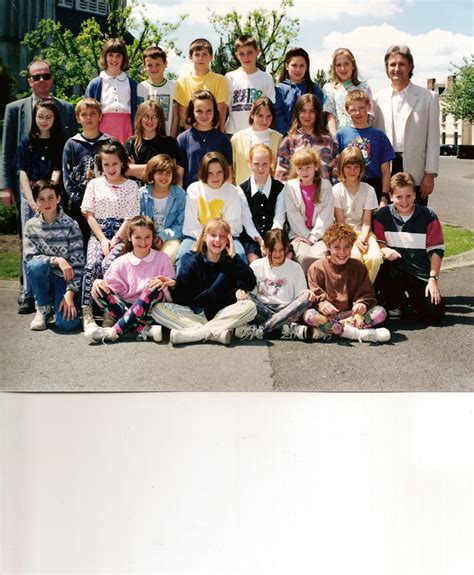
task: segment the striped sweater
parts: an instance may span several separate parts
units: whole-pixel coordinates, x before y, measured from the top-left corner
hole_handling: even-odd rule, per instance
[[[35,258],[50,260],[55,257],[64,257],[74,270],[74,277],[67,285],[67,289],[80,293],[81,281],[85,262],[82,235],[78,223],[59,209],[57,216],[50,225],[44,219],[41,213],[28,220],[25,227],[23,241],[23,253],[26,263]],[[51,272],[62,277],[62,272],[59,267],[53,267]]]
[[[415,204],[414,212],[408,220],[404,221],[392,205],[382,208],[375,213],[374,220],[374,232],[378,241],[386,246],[394,249],[401,254],[400,266],[408,273],[424,281],[428,281],[430,272],[430,259],[432,254],[436,253],[442,258],[444,254],[444,240],[441,225],[436,214],[428,207]]]

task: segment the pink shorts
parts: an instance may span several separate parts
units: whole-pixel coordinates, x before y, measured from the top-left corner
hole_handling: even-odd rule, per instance
[[[131,115],[124,113],[103,113],[99,127],[100,131],[113,137],[124,144],[128,138],[132,136]]]

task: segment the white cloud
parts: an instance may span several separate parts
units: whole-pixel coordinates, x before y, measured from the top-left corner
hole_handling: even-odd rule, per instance
[[[343,0],[294,0],[294,7],[288,10],[288,15],[293,18],[298,18],[305,21],[335,20],[339,18],[350,17],[360,17],[369,16],[380,19],[393,16],[403,11],[405,5],[411,4],[413,0],[354,0],[350,2]],[[170,2],[166,0],[151,0],[145,2],[147,15],[151,18],[155,18],[165,21],[172,21],[177,20],[179,16],[185,13],[189,14],[190,21],[207,24],[210,12],[215,12],[222,15],[236,8],[239,14],[244,15],[248,12],[257,8],[264,8],[269,10],[278,9],[281,4],[280,0],[265,0],[257,5],[254,0],[240,0],[233,3],[229,2],[215,1],[188,0],[183,2]]]
[[[390,25],[385,24],[380,26],[369,26],[359,27],[348,33],[336,32],[331,33],[324,37],[322,44],[322,49],[310,51],[313,73],[318,68],[328,69],[331,63],[332,52],[339,47],[349,47],[353,52],[357,61],[361,79],[367,80],[374,92],[388,85],[388,80],[385,74],[384,61],[384,55],[388,47],[393,44],[405,44],[409,46],[414,58],[415,67],[413,81],[425,87],[427,78],[435,78],[439,81],[444,81],[450,72],[451,62],[461,63],[462,57],[472,52],[472,38],[468,36],[438,29],[419,35],[403,32]],[[301,45],[306,45],[302,40]]]

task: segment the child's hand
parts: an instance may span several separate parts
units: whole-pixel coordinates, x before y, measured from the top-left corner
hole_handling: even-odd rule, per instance
[[[173,279],[169,278],[165,276],[160,275],[150,279],[148,286],[151,289],[157,289],[162,290],[165,288],[173,288],[177,282]]]
[[[62,271],[64,280],[67,282],[71,281],[74,277],[74,270],[70,264],[69,264],[65,258],[61,257],[57,257],[56,262],[58,266],[61,270]]]
[[[300,242],[305,243],[309,245],[312,245],[310,240],[301,236],[298,236],[292,240],[298,243]]]
[[[304,291],[303,289],[300,295],[305,295],[308,301],[312,302],[313,304],[316,300],[316,297],[314,293],[310,290],[309,289],[305,289]]]
[[[111,290],[107,283],[104,279],[96,279],[93,283],[91,291],[92,295],[96,297],[97,298],[101,297],[104,293],[109,294]]]
[[[322,301],[318,306],[318,310],[324,315],[328,317],[333,316],[338,314],[338,309],[328,301]]]
[[[59,310],[62,314],[63,318],[66,320],[70,320],[74,319],[77,315],[77,310],[74,301],[74,294],[71,290],[67,290],[64,295],[61,301],[59,306]]]
[[[228,244],[226,247],[227,252],[229,256],[229,257],[233,258],[236,254],[233,238],[231,234],[229,232],[228,237]]]
[[[164,242],[163,241],[159,236],[156,236],[154,242],[154,246],[153,244],[154,249],[159,250],[160,250]]]
[[[121,239],[119,237],[115,236],[114,235],[111,241],[110,239],[110,248],[112,248],[121,243]]]
[[[235,293],[236,299],[239,301],[243,300],[248,299],[248,293],[241,289],[238,289]]]
[[[383,247],[385,248],[381,248],[381,251],[384,259],[391,261],[401,258],[401,254],[395,250],[391,248],[387,247]]]
[[[441,301],[441,295],[438,283],[438,281],[434,279],[430,279],[427,284],[425,291],[425,297],[431,296],[431,303],[438,305]]]
[[[106,238],[104,237],[100,242],[101,246],[104,256],[107,256],[109,253],[112,246],[111,247],[111,242]]]
[[[365,240],[360,237],[356,240],[356,245],[359,250],[362,254],[366,252],[368,248],[368,242],[366,238]]]
[[[29,206],[33,212],[37,213],[38,211],[38,206],[36,202],[36,201],[33,200],[28,202]]]
[[[367,311],[367,306],[360,302],[359,303],[355,303],[352,307],[352,316],[359,315],[364,316]]]
[[[135,158],[131,155],[129,156],[128,157],[128,163],[130,164],[134,164],[136,163]]]

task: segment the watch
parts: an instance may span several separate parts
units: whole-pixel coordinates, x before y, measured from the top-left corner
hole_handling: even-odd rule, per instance
[[[432,275],[430,274],[429,278],[432,279],[439,281],[437,280],[439,280],[439,276],[437,275]]]

